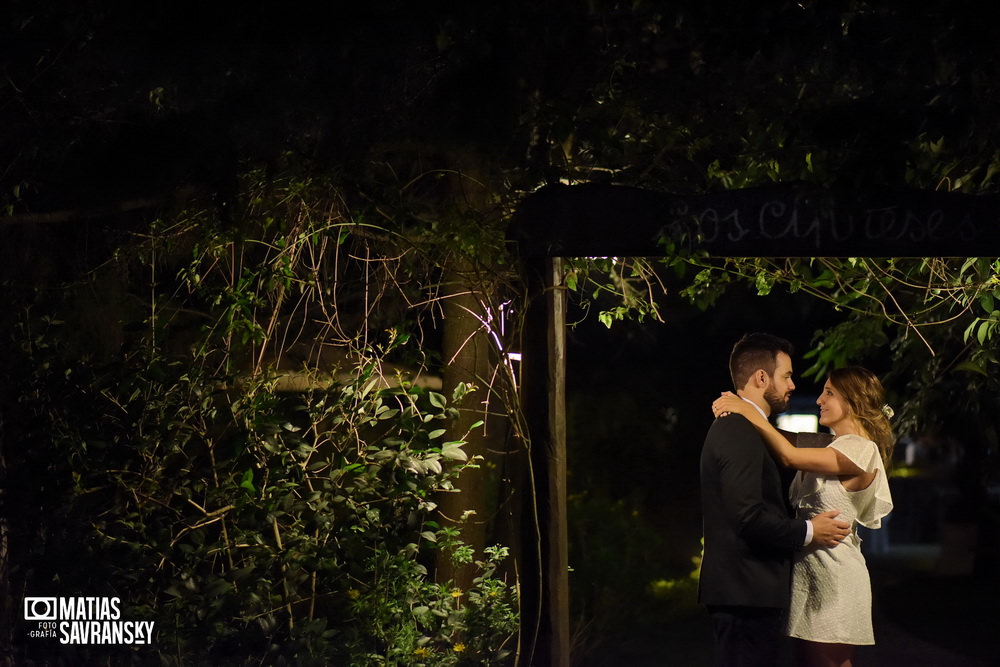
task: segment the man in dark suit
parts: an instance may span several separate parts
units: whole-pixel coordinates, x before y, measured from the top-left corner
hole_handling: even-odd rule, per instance
[[[703,447],[700,464],[704,538],[704,548],[698,600],[707,606],[712,619],[717,667],[773,667],[777,665],[784,618],[790,598],[791,557],[794,550],[813,543],[826,547],[834,546],[849,533],[849,524],[836,519],[837,511],[820,514],[808,521],[793,519],[780,469],[755,428],[741,415],[727,415],[716,420],[710,428]],[[788,341],[768,334],[748,334],[735,344],[730,359],[730,370],[737,393],[768,417],[785,410],[794,387],[791,362],[792,346]]]

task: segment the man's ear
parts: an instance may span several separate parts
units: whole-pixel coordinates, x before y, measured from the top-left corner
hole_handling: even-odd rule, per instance
[[[754,382],[756,386],[762,388],[766,388],[769,384],[770,379],[767,373],[764,369],[759,369],[754,372],[753,377]]]

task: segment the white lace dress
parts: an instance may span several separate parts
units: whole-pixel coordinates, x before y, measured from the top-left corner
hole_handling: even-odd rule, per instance
[[[835,448],[866,472],[877,471],[874,481],[863,491],[850,491],[844,488],[837,476],[825,476],[803,472],[797,473],[790,490],[790,497],[800,519],[808,519],[819,513],[835,509],[840,510],[839,518],[852,523],[852,533],[835,548],[807,547],[797,553],[793,567],[792,592],[787,633],[791,636],[816,642],[861,645],[874,644],[871,610],[871,591],[870,580],[857,531],[858,524],[871,528],[881,528],[881,519],[892,510],[892,502],[885,470],[875,443],[858,435],[843,435],[827,446]]]

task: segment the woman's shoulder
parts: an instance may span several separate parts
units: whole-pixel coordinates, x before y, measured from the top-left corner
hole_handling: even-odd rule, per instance
[[[854,434],[845,434],[834,439],[828,446],[834,448],[864,470],[869,470],[879,456],[878,448],[873,441],[863,436]]]
[[[875,442],[863,436],[856,434],[844,434],[833,439],[828,446],[834,446],[838,444],[851,446],[866,445],[870,445],[874,447]]]
[[[863,436],[855,434],[845,434],[835,438],[828,446],[836,449],[844,453],[855,454],[872,451],[877,452],[877,445],[871,440]]]

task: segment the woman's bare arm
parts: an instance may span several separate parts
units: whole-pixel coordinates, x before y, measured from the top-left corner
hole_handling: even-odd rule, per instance
[[[735,395],[727,392],[713,403],[713,410],[716,414],[735,413],[742,415],[760,432],[766,443],[784,466],[798,470],[830,475],[859,475],[865,472],[845,456],[834,448],[797,448],[783,435],[756,409],[746,401]]]

